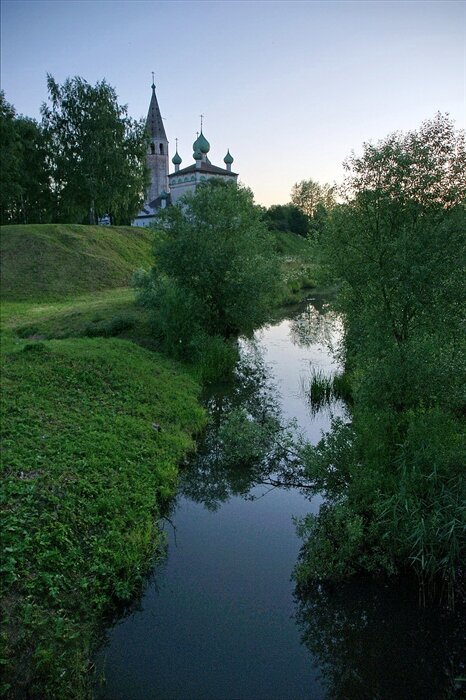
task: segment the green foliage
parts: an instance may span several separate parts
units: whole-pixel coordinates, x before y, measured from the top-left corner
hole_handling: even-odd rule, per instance
[[[151,233],[144,228],[90,226],[58,224],[22,225],[0,227],[1,266],[2,284],[1,295],[4,300],[34,300],[57,299],[85,292],[125,286],[129,281],[135,268],[151,263]]]
[[[9,210],[13,202],[19,200],[22,193],[22,189],[20,184],[21,172],[21,146],[18,133],[17,133],[15,120],[16,114],[13,106],[7,102],[3,91],[0,91],[0,138],[2,146],[0,154],[0,224],[9,220]]]
[[[329,508],[326,504],[322,506],[318,516],[308,515],[298,523],[297,530],[298,534],[306,540],[301,552],[301,562],[296,571],[296,580],[298,584],[303,584],[309,580],[320,581],[340,581],[356,573],[359,569],[360,551],[364,543],[364,532],[363,521],[360,515],[354,512],[344,503],[338,503]]]
[[[191,356],[194,363],[195,371],[195,375],[203,385],[220,381],[231,374],[238,360],[238,347],[234,340],[230,340],[226,339],[221,336],[211,336],[201,331],[192,337],[190,344]]]
[[[196,400],[198,388],[190,376],[167,360],[123,340],[75,339],[24,344],[22,351],[5,354],[3,363],[2,424],[3,455],[2,576],[5,595],[3,599],[3,680],[13,693],[44,698],[88,697],[86,674],[103,617],[116,603],[130,600],[141,584],[155,550],[164,543],[156,524],[161,504],[173,494],[177,479],[176,463],[192,446],[191,433],[200,429],[205,417]]]
[[[293,204],[287,204],[285,205],[273,205],[263,213],[263,218],[269,230],[287,232],[306,237],[309,230],[309,217],[303,211]]]
[[[331,375],[326,374],[322,370],[313,368],[311,371],[311,379],[309,389],[309,400],[312,413],[319,411],[322,408],[329,405],[336,400],[341,399],[349,404],[352,400],[351,387],[348,375],[347,373],[338,373]]]
[[[22,223],[46,221],[51,214],[51,201],[49,183],[49,174],[46,158],[46,146],[43,131],[34,120],[16,116],[13,106],[6,102],[3,92],[0,92],[0,139],[2,146],[0,157],[0,223]]]
[[[318,410],[323,405],[328,404],[333,397],[333,382],[332,377],[327,375],[321,370],[313,369],[309,393],[312,406]]]
[[[93,320],[86,325],[85,334],[90,337],[97,337],[99,336],[108,337],[120,335],[122,332],[133,328],[137,321],[136,315],[131,313],[126,312],[111,317],[107,319],[98,318]]]
[[[345,464],[338,456],[342,426],[336,426],[335,445],[327,439],[309,461],[309,477],[324,464],[332,473],[332,480],[344,486],[333,494],[334,503],[312,527],[314,540],[303,555],[303,566],[315,575],[360,568],[372,570],[381,565],[388,571],[414,570],[426,595],[452,594],[462,585],[458,574],[465,551],[464,479],[461,471],[466,457],[460,447],[465,441],[463,378],[461,368],[465,366],[466,346],[462,324],[464,316],[464,203],[466,196],[466,157],[464,133],[455,131],[449,118],[438,115],[414,133],[392,135],[377,145],[365,144],[362,157],[352,156],[346,165],[350,173],[344,187],[345,203],[334,208],[322,242],[326,264],[334,278],[342,280],[335,306],[345,317],[344,360],[352,394],[352,436],[345,448]],[[362,524],[363,538],[350,541],[340,527],[340,512]],[[327,552],[325,539],[338,543],[333,558]]]
[[[280,286],[279,264],[266,229],[249,190],[220,182],[213,181],[198,188],[195,194],[186,195],[180,205],[168,208],[161,213],[157,224],[158,234],[155,246],[155,266],[151,276],[139,279],[142,303],[153,304],[156,329],[170,352],[190,356],[190,341],[201,332],[214,336],[231,337],[241,333],[249,334],[268,317],[271,308],[278,298]]]
[[[43,127],[47,143],[47,155],[50,163],[55,210],[52,221],[58,221],[95,224],[102,215],[109,214],[113,224],[129,224],[143,200],[148,178],[146,163],[147,137],[144,121],[137,122],[128,117],[127,107],[119,105],[115,90],[104,79],[92,86],[80,77],[68,78],[61,87],[49,74],[47,80],[50,104],[42,105]]]
[[[312,242],[302,236],[295,233],[274,230],[270,232],[274,248],[279,257],[282,281],[281,304],[295,303],[300,297],[299,292],[303,289],[315,287],[317,278],[316,251]]]
[[[329,211],[335,204],[335,187],[327,184],[321,185],[317,182],[310,179],[299,182],[293,185],[291,196],[292,203],[312,220],[316,216],[319,206]]]

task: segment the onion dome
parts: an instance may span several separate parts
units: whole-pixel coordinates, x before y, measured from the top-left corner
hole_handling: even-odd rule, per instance
[[[233,163],[234,159],[231,155],[228,148],[228,150],[227,153],[223,160],[225,164],[230,165]]]
[[[182,162],[182,160],[178,153],[178,151],[177,150],[173,158],[172,159],[172,163],[175,165],[180,165]]]
[[[199,161],[197,160],[202,160],[202,154],[200,150],[199,149],[195,149],[193,155],[194,160]],[[194,143],[193,145],[195,145]]]
[[[201,133],[193,144],[193,148],[194,152],[199,151],[203,154],[207,154],[210,150],[210,145],[201,130]]]

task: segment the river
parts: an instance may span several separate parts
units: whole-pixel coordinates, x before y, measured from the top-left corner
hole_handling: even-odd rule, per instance
[[[180,491],[165,523],[168,543],[166,559],[156,567],[136,608],[109,630],[106,644],[96,658],[97,676],[104,679],[95,694],[103,700],[240,699],[244,700],[403,699],[447,698],[459,668],[458,624],[452,620],[418,610],[411,595],[396,586],[382,587],[362,581],[331,592],[319,588],[304,601],[297,598],[291,576],[301,547],[293,519],[319,510],[320,497],[309,498],[304,490],[274,486],[275,471],[255,465],[238,465],[219,456],[219,432],[226,416],[239,407],[251,418],[266,411],[298,433],[315,444],[330,427],[331,415],[345,417],[345,405],[335,402],[325,409],[314,410],[307,398],[311,367],[329,376],[339,368],[333,354],[342,333],[341,324],[320,298],[313,298],[255,334],[254,340],[241,340],[241,359],[234,384],[215,388],[205,399],[213,421],[203,443],[183,474]]]

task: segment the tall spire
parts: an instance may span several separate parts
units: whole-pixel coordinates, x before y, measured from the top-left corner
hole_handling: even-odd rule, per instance
[[[146,127],[152,139],[156,139],[167,140],[160,110],[158,104],[155,92],[154,73],[152,73],[152,94],[147,118],[146,123]]]

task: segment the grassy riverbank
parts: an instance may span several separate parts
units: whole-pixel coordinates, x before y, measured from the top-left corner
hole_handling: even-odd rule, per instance
[[[163,541],[157,522],[164,503],[175,492],[178,463],[193,446],[192,435],[202,428],[206,416],[197,401],[199,387],[188,369],[157,354],[147,312],[135,306],[133,291],[126,286],[134,269],[151,266],[151,233],[137,229],[75,226],[23,226],[2,228],[2,352],[3,514],[4,554],[2,569],[5,591],[3,602],[3,690],[8,697],[86,698],[89,662],[105,617],[115,606],[133,598]],[[276,238],[288,276],[289,301],[294,297],[298,272],[307,267],[307,241],[281,234]]]
[[[135,268],[150,264],[150,235],[146,231],[74,227],[7,227],[3,228],[2,381],[3,496],[2,503],[3,562],[2,692],[8,697],[86,698],[90,656],[98,640],[102,622],[114,606],[133,598],[164,539],[157,524],[163,504],[175,493],[178,463],[193,446],[192,435],[204,425],[205,416],[197,401],[199,387],[185,368],[125,339],[108,337],[125,331],[131,334],[136,313],[138,342],[148,344],[142,311],[133,311],[133,292],[127,288],[109,289],[127,281]]]
[[[193,445],[190,435],[202,427],[204,415],[197,402],[197,385],[182,368],[130,342],[114,339],[74,339],[20,344],[3,356],[3,382],[2,405],[4,504],[3,514],[4,552],[3,572],[8,592],[4,600],[6,677],[14,698],[26,689],[37,697],[84,697],[87,667],[103,616],[113,604],[130,599],[143,579],[153,555],[163,541],[156,523],[162,503],[173,494],[177,479],[176,464]]]
[[[270,233],[275,237],[275,247],[280,256],[284,282],[282,303],[286,305],[295,303],[299,300],[302,290],[317,287],[319,278],[319,267],[315,246],[312,241],[296,234],[287,232],[274,231]]]

